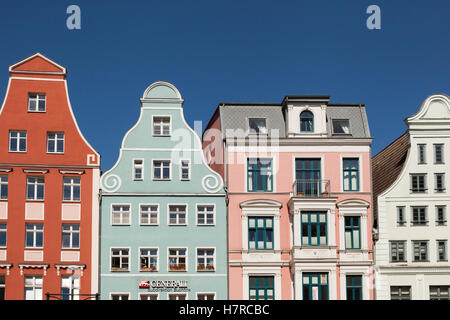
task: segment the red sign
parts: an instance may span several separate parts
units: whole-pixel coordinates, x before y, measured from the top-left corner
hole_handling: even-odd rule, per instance
[[[150,283],[149,280],[142,280],[141,282],[140,280],[139,287],[140,288],[148,288],[150,287]]]

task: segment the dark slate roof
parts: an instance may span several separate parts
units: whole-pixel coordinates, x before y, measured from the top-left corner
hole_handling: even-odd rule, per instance
[[[350,124],[351,137],[356,138],[370,138],[370,132],[365,107],[364,105],[349,105],[345,104],[339,105],[337,104],[327,105],[327,108],[328,132],[332,134],[332,119],[348,119]]]

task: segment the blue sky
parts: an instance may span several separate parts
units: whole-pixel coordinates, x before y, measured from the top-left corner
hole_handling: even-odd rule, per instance
[[[148,1],[140,0],[114,1],[52,1],[46,0],[34,1],[2,0],[0,6],[0,96],[4,97],[8,76],[8,66],[39,51],[67,68],[70,97],[78,123],[85,136],[102,157],[102,170],[109,169],[116,161],[123,135],[137,120],[139,113],[139,99],[147,86],[157,80],[169,81],[179,89],[185,101],[184,108],[185,116],[190,125],[199,120],[206,124],[220,101],[281,102],[285,95],[308,94],[330,95],[332,103],[365,103],[367,109],[375,154],[406,130],[403,120],[416,112],[426,97],[436,93],[450,94],[450,18],[450,1],[446,0],[338,0],[304,0],[290,1],[242,0]],[[66,26],[66,9],[71,3],[81,7],[81,30],[69,30]],[[381,7],[381,30],[366,29],[367,7],[373,3]]]

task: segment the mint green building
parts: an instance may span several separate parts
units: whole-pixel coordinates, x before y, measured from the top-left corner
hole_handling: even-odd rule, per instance
[[[210,168],[205,162],[200,139],[185,121],[182,106],[184,102],[177,88],[169,83],[160,81],[152,84],[146,89],[141,100],[141,112],[137,123],[128,131],[123,139],[118,160],[112,168],[104,173],[101,178],[102,199],[101,204],[100,269],[100,292],[102,300],[117,299],[190,299],[227,299],[227,240],[226,195],[221,176]]]

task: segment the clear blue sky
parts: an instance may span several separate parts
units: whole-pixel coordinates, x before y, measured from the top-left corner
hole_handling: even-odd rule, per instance
[[[116,161],[123,135],[137,120],[139,113],[139,99],[147,86],[157,80],[169,81],[179,89],[185,100],[184,110],[187,121],[193,126],[194,120],[208,121],[220,101],[280,102],[286,94],[311,94],[330,95],[332,103],[365,103],[373,138],[373,155],[405,131],[404,118],[416,113],[424,98],[435,93],[450,94],[450,0],[302,0],[292,1],[240,0],[153,1],[149,0],[105,1],[82,1],[44,0],[36,1],[2,0],[0,4],[0,92],[2,101],[7,86],[8,66],[39,51],[68,69],[69,93],[76,118],[85,136],[102,157],[102,170],[109,169]],[[66,25],[66,7],[75,3],[81,7],[81,30],[67,30]],[[381,7],[381,30],[368,30],[366,9],[371,3]]]

